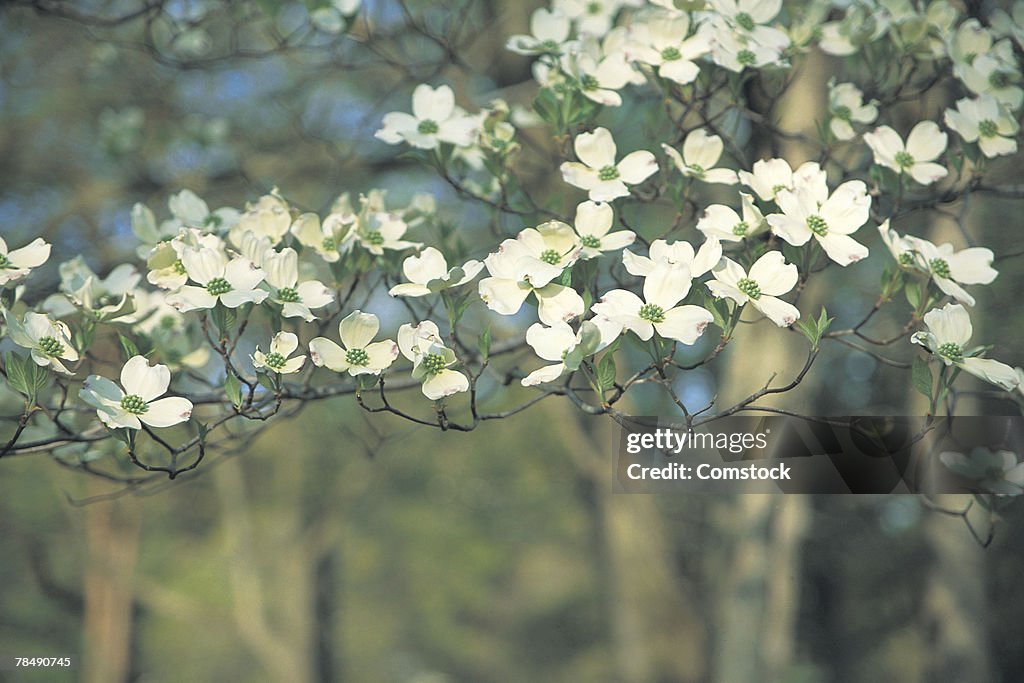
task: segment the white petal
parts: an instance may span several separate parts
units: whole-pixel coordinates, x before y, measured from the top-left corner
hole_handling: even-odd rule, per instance
[[[586,201],[577,206],[574,222],[575,229],[581,236],[588,235],[600,238],[607,234],[611,227],[613,220],[613,211],[609,203]]]
[[[378,374],[389,367],[399,355],[399,350],[398,345],[393,341],[389,339],[369,344],[365,349],[368,357],[368,362],[366,368],[373,373]]]
[[[724,146],[721,138],[716,135],[709,135],[704,129],[697,129],[690,133],[684,142],[682,156],[687,166],[699,166],[704,169],[709,169],[713,168],[721,156]]]
[[[646,276],[655,268],[655,262],[650,258],[638,255],[630,251],[623,251],[622,258],[626,271],[635,276]]]
[[[355,310],[339,323],[339,333],[341,341],[347,349],[363,349],[370,343],[379,331],[379,320],[376,315]]]
[[[158,428],[172,426],[187,421],[191,416],[193,409],[193,405],[189,400],[179,397],[169,397],[149,403],[147,411],[139,416],[140,420],[149,426]]]
[[[950,271],[951,276],[957,281],[966,284],[989,284],[997,277],[998,273],[992,266],[994,255],[990,249],[984,248],[969,248],[958,252],[946,258]]]
[[[771,296],[776,296],[787,293],[796,285],[798,278],[798,270],[794,264],[787,264],[781,251],[771,251],[766,253],[755,262],[750,268],[749,277],[758,284],[762,293]]]
[[[895,154],[904,151],[904,144],[898,133],[889,126],[882,126],[863,135],[863,140],[873,152],[876,163],[898,171],[900,167],[895,160]]]
[[[644,150],[639,150],[626,155],[617,166],[620,176],[625,183],[632,184],[637,184],[644,181],[658,170],[657,160],[651,152]]]
[[[947,134],[941,131],[934,121],[923,121],[914,126],[907,139],[906,150],[917,162],[929,162],[935,160],[945,151],[947,144]]]
[[[555,284],[549,284],[536,291],[538,302],[538,316],[541,321],[549,325],[567,321],[583,314],[585,307],[582,297],[572,288]]]
[[[800,318],[800,311],[794,306],[773,296],[763,295],[755,300],[751,300],[752,305],[760,311],[771,320],[779,327],[787,327],[793,324],[796,320]]]
[[[555,364],[545,366],[532,372],[521,380],[522,386],[534,386],[555,381],[565,372],[566,366],[560,362]]]
[[[410,256],[403,261],[403,271],[406,277],[410,282],[425,285],[432,280],[445,277],[447,270],[447,263],[440,251],[433,247],[427,247],[418,255]]]
[[[574,142],[574,149],[578,158],[585,164],[593,169],[600,170],[604,166],[615,166],[616,146],[611,134],[606,128],[599,127],[592,133],[583,133],[577,136]]]
[[[469,387],[468,379],[462,373],[448,369],[444,369],[439,372],[428,377],[422,386],[422,392],[428,398],[436,400],[462,392],[468,391]]]
[[[663,321],[654,325],[659,334],[664,337],[676,340],[684,344],[691,345],[702,335],[708,324],[712,322],[713,317],[710,312],[698,306],[686,305],[666,311]]]
[[[170,372],[167,366],[159,364],[151,367],[145,357],[138,355],[128,360],[122,369],[120,376],[120,381],[127,394],[136,395],[148,402],[166,393],[170,380]]]
[[[19,269],[29,269],[37,267],[41,265],[47,261],[51,252],[51,245],[47,244],[42,238],[38,238],[29,244],[21,248],[14,250],[7,254],[10,264]]]
[[[565,353],[576,344],[576,334],[567,323],[559,321],[549,328],[541,323],[535,323],[529,327],[526,333],[526,341],[540,358],[551,361],[560,361]]]
[[[829,232],[826,236],[818,240],[827,255],[834,261],[844,267],[867,257],[869,252],[868,248],[846,235]]]
[[[973,334],[973,330],[969,315],[964,307],[958,304],[948,304],[941,309],[933,309],[925,314],[924,321],[928,328],[934,335],[938,344],[953,343],[961,346],[965,345]]]
[[[1015,371],[1012,367],[992,359],[971,357],[963,360],[960,364],[963,369],[971,374],[996,385],[1008,391],[1018,388],[1020,380]]]
[[[217,298],[209,293],[205,288],[192,286],[184,286],[175,293],[167,296],[166,303],[181,312],[186,312],[194,310],[207,309],[213,308],[217,302]]]
[[[326,367],[331,370],[337,372],[344,372],[349,369],[350,365],[347,360],[346,354],[345,350],[329,339],[322,337],[317,337],[309,342],[309,347],[310,357],[314,364],[319,367]]]
[[[421,84],[416,87],[413,93],[412,105],[413,113],[418,120],[430,120],[439,124],[447,120],[451,115],[454,109],[454,94],[451,88],[446,85],[439,86],[436,90],[425,84]]]
[[[481,279],[478,286],[479,295],[489,309],[503,315],[512,315],[518,312],[526,298],[533,289],[530,285],[515,280],[493,277]]]
[[[298,337],[293,333],[285,331],[281,331],[276,334],[273,339],[270,346],[271,352],[275,352],[287,358],[298,348]]]
[[[658,305],[665,311],[673,307],[689,293],[692,278],[688,267],[682,266],[658,265],[646,278],[643,286],[644,298],[647,303]]]

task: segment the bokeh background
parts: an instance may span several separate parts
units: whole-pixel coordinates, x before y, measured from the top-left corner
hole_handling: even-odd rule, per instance
[[[625,683],[776,681],[1024,681],[1024,657],[1016,633],[1024,600],[1019,505],[994,518],[980,510],[969,519],[984,537],[995,524],[993,544],[982,549],[959,517],[929,510],[913,496],[652,496],[611,494],[612,425],[555,399],[467,434],[437,433],[385,415],[366,415],[348,396],[311,406],[181,482],[133,495],[39,455],[0,461],[0,653],[21,656],[73,655],[75,673],[0,671],[0,680],[392,682],[621,681]],[[366,3],[349,37],[333,35],[330,15],[310,33],[308,6],[283,2],[196,3],[23,2],[0,4],[0,235],[15,245],[40,235],[55,245],[54,256],[26,294],[29,300],[55,287],[57,262],[81,254],[98,274],[135,257],[128,211],[139,200],[161,211],[169,194],[187,187],[217,206],[238,206],[276,187],[296,206],[323,212],[339,193],[386,188],[399,205],[421,190],[435,194],[442,213],[479,255],[493,247],[486,215],[430,172],[372,137],[384,112],[406,109],[416,83],[452,84],[461,103],[474,110],[496,97],[528,107],[534,90],[527,60],[502,49],[507,35],[525,32],[533,5],[510,0]],[[774,404],[815,414],[922,414],[923,398],[912,394],[908,374],[837,345],[826,345],[812,379]],[[715,367],[686,374],[678,388],[687,402],[737,399],[765,383],[767,368],[792,368],[805,354],[794,335],[760,327],[732,343]],[[908,219],[899,229],[936,240],[992,246],[998,255],[1018,252],[1024,223],[1017,200],[987,196]],[[1020,262],[1004,260],[996,283],[977,292],[975,331],[1007,363],[1023,365]],[[885,259],[872,259],[806,294],[807,311],[826,303],[838,326],[856,322],[873,303]],[[782,128],[813,134],[837,60],[814,54],[779,108]],[[525,130],[524,176],[534,189],[560,188],[554,146],[543,128]],[[649,129],[641,111],[627,107],[601,115],[625,147],[636,146]],[[744,144],[801,163],[810,153],[793,142],[763,139],[753,130]],[[895,113],[902,123],[939,110],[952,94],[941,89]],[[1013,405],[983,393],[960,397],[963,413],[1008,413]],[[641,392],[627,408],[639,415],[668,411],[665,398]],[[994,178],[1019,182],[1020,159],[996,163]],[[659,232],[658,213],[649,208],[640,231]],[[897,347],[892,356],[906,362],[913,350]],[[553,199],[568,208],[578,196]],[[939,501],[954,510],[965,500]]]

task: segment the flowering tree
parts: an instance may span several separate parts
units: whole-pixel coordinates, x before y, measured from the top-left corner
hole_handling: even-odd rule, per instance
[[[361,408],[440,430],[471,431],[487,420],[510,418],[545,400],[567,400],[584,414],[619,419],[647,405],[636,393],[652,385],[690,428],[745,411],[793,412],[761,401],[791,391],[813,374],[822,344],[834,344],[877,359],[928,399],[928,416],[954,413],[962,392],[976,390],[975,377],[1020,411],[1022,371],[996,359],[1015,350],[972,339],[971,310],[978,290],[997,278],[994,251],[974,244],[959,211],[971,196],[1021,197],[1020,187],[1002,183],[1006,159],[1016,157],[1021,101],[1019,58],[1024,34],[1020,12],[965,16],[951,3],[783,3],[779,0],[715,0],[699,3],[558,0],[532,14],[529,34],[508,36],[507,49],[530,58],[534,80],[529,107],[496,100],[481,109],[460,106],[448,83],[417,84],[407,109],[383,115],[375,138],[430,169],[468,203],[478,205],[490,231],[452,226],[429,193],[396,205],[381,191],[341,192],[326,213],[306,211],[277,188],[239,207],[212,208],[188,188],[169,196],[166,211],[136,204],[130,215],[139,261],[97,275],[80,258],[61,264],[59,292],[37,291],[30,276],[51,256],[44,240],[0,245],[5,385],[23,399],[0,457],[47,453],[66,466],[134,487],[196,470],[212,449],[234,447],[311,401],[347,396]],[[780,335],[805,351],[802,366],[777,369],[755,392],[724,406],[712,394],[695,405],[679,391],[691,370],[715,367],[738,335]],[[815,136],[785,130],[775,107],[803,66],[825,58],[835,67]],[[872,263],[883,271],[872,304],[848,324],[833,325],[836,302],[810,307],[804,294]],[[219,17],[213,10],[182,29],[173,21],[147,45],[157,58],[191,64],[221,58],[202,25]],[[358,4],[336,1],[308,13],[304,30],[363,43]],[[937,244],[909,233],[921,215],[951,215],[962,229],[959,244]],[[993,473],[981,467],[978,492],[1020,492],[1021,470],[1001,457],[998,491],[987,484]],[[527,177],[538,167],[557,169],[562,182],[538,188]],[[787,161],[777,150],[788,139],[815,153]],[[301,47],[304,33],[297,27],[275,50]],[[68,12],[62,4],[37,3],[39,11]],[[127,473],[112,464],[126,458],[139,471]],[[110,23],[113,17],[76,17],[84,22]]]

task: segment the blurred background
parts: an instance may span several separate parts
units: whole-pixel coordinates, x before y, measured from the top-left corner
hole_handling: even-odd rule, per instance
[[[977,508],[968,517],[983,538],[994,528],[994,542],[982,549],[960,517],[929,510],[914,496],[655,496],[611,494],[612,422],[579,414],[567,401],[547,400],[523,414],[462,434],[419,428],[388,415],[367,415],[347,396],[313,405],[184,481],[133,494],[38,455],[0,462],[0,655],[76,657],[75,673],[0,671],[0,681],[344,681],[391,682],[620,681],[626,683],[774,681],[1024,681],[1024,655],[1014,635],[1024,601],[1019,505],[995,517]],[[277,187],[298,208],[323,212],[340,193],[385,188],[400,206],[418,192],[429,192],[476,257],[494,248],[486,213],[415,162],[372,137],[384,112],[407,110],[416,83],[450,84],[471,112],[498,97],[527,108],[535,91],[528,60],[502,49],[508,35],[527,32],[532,2],[365,2],[357,21],[323,3],[78,2],[41,1],[0,4],[0,235],[15,246],[41,235],[54,244],[54,255],[24,295],[30,302],[56,287],[57,263],[80,254],[99,275],[135,256],[128,212],[140,200],[163,214],[167,196],[187,187],[215,206],[238,206]],[[911,391],[908,375],[840,345],[825,345],[813,377],[774,405],[817,414],[922,414],[927,404]],[[730,345],[716,366],[684,375],[680,395],[697,406],[716,394],[725,406],[764,384],[768,368],[793,368],[805,355],[793,336],[762,325]],[[898,229],[937,241],[990,246],[998,255],[1020,252],[1020,201],[987,196],[907,218]],[[1006,260],[994,285],[976,289],[975,334],[1005,363],[1024,365],[1018,293],[1024,285],[1020,264]],[[855,324],[874,303],[885,259],[874,258],[804,293],[808,312],[825,303],[839,326]],[[779,106],[781,128],[813,135],[837,61],[815,53]],[[522,175],[530,189],[561,187],[550,133],[539,127],[525,130]],[[644,110],[627,107],[600,115],[625,150],[652,133]],[[810,150],[752,132],[745,140],[755,157],[781,154],[795,164],[812,157]],[[955,95],[941,88],[895,112],[897,124],[936,115]],[[960,397],[960,412],[1002,414],[1014,406],[983,392]],[[634,414],[671,414],[664,397],[640,392],[624,409]],[[645,207],[632,217],[641,232],[660,234],[665,208]],[[993,164],[994,178],[1020,180],[1017,157]],[[862,236],[873,251],[885,249],[869,225]],[[564,211],[581,198],[569,192],[552,200]],[[900,325],[883,312],[873,324],[883,331]],[[913,356],[908,343],[889,354],[904,363]],[[953,497],[939,502],[951,510],[968,503]]]

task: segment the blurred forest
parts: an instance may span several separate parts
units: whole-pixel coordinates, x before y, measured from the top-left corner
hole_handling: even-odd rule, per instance
[[[71,470],[47,455],[0,461],[0,656],[75,656],[75,672],[0,670],[0,681],[333,681],[429,683],[535,681],[658,683],[765,681],[824,683],[1024,680],[1024,653],[1012,633],[1024,607],[1022,512],[1015,504],[998,519],[973,509],[969,519],[983,537],[994,529],[992,545],[983,549],[959,517],[929,509],[913,496],[652,496],[611,494],[612,421],[578,414],[568,402],[547,401],[512,419],[490,422],[470,434],[442,433],[360,410],[350,396],[314,404],[190,477],[135,494]],[[323,212],[340,193],[385,188],[400,203],[425,190],[478,256],[494,246],[485,214],[432,173],[372,137],[384,112],[406,109],[414,85],[448,83],[473,110],[498,97],[527,108],[535,91],[528,60],[503,49],[508,35],[527,32],[532,3],[504,0],[367,2],[345,36],[333,32],[346,17],[311,13],[302,2],[73,2],[21,0],[0,4],[0,233],[13,244],[43,235],[56,251],[25,295],[54,288],[59,262],[80,254],[98,274],[135,257],[128,212],[136,201],[160,208],[171,193],[190,187],[213,206],[238,206],[276,187],[297,207]],[[784,398],[786,406],[818,414],[920,414],[925,407],[902,373],[885,372],[872,357],[835,345],[824,347],[815,379]],[[739,337],[723,356],[719,374],[696,370],[681,390],[699,395],[741,396],[763,383],[766,367],[792,367],[804,354],[787,334]],[[1000,253],[1019,251],[1024,218],[1012,201],[988,197],[957,207],[953,219],[923,211],[915,233],[936,240],[966,238]],[[996,263],[1001,277],[978,294],[974,328],[1012,365],[1023,365],[1020,263]],[[813,133],[834,59],[817,53],[787,94],[780,126]],[[839,278],[838,325],[858,319],[873,303],[882,265],[866,265]],[[540,127],[525,131],[533,154],[523,176],[533,188],[559,187],[555,145]],[[752,139],[751,144],[801,163],[809,153],[790,140]],[[960,413],[999,413],[1006,406],[981,394],[961,397]],[[628,139],[634,114],[627,107],[603,115],[605,124]],[[657,414],[668,406],[641,396],[628,408],[635,414]],[[1020,156],[992,164],[1003,177],[1020,181]],[[808,291],[808,311],[836,292]],[[966,502],[952,496],[938,503],[956,510]]]

